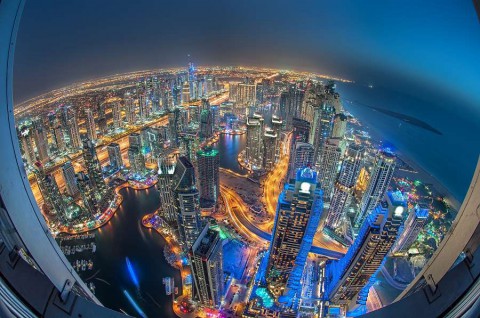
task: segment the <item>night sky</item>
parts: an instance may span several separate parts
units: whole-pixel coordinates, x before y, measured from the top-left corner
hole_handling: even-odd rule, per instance
[[[249,0],[233,1],[205,0],[165,1],[143,0],[71,0],[67,1],[53,0],[37,1],[27,0],[18,36],[15,73],[15,98],[19,101],[74,82],[106,75],[136,70],[186,65],[188,53],[198,65],[255,65],[304,70],[311,70],[340,76],[360,82],[394,87],[399,90],[411,93],[418,90],[423,94],[447,94],[456,96],[460,104],[472,107],[480,105],[480,40],[480,27],[472,2],[467,0],[347,1],[267,1]]]

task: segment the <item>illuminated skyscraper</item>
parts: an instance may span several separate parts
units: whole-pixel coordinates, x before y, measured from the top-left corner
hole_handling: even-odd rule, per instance
[[[354,222],[354,227],[360,227],[365,217],[369,215],[386,192],[393,175],[396,163],[395,155],[386,151],[381,151],[377,154],[367,189],[364,194],[361,201],[360,208]]]
[[[301,168],[310,166],[310,167],[314,166],[314,149],[312,145],[308,143],[302,142],[296,142],[294,151],[292,153],[289,170],[290,171],[289,175],[289,179],[295,178],[296,172]]]
[[[332,137],[337,138],[344,138],[345,135],[348,118],[345,114],[341,113],[334,115],[334,122],[333,126]]]
[[[208,147],[206,147],[197,152],[197,163],[199,178],[200,202],[201,206],[206,208],[215,206],[218,200],[220,188],[219,185],[219,169],[220,163],[218,150]]]
[[[342,140],[339,138],[328,138],[325,143],[323,150],[323,154],[321,157],[321,161],[319,164],[319,181],[322,187],[324,199],[330,201],[334,185],[337,178],[338,170],[342,153]]]
[[[427,221],[429,214],[429,209],[428,205],[421,204],[417,204],[414,209],[408,216],[403,227],[403,229],[398,238],[391,252],[393,254],[401,252],[406,252],[410,247],[417,239],[418,235],[425,225]]]
[[[139,149],[143,148],[142,147],[142,142],[141,135],[138,133],[133,133],[129,135],[129,146],[132,147],[136,147]]]
[[[146,172],[145,159],[145,158],[141,150],[136,146],[130,146],[128,149],[128,156],[130,167],[130,171],[137,174],[143,174]]]
[[[280,109],[280,115],[285,122],[287,129],[288,130],[292,128],[292,118],[299,118],[296,113],[300,113],[305,94],[304,90],[297,88],[295,84],[291,84],[288,89],[288,90],[281,93],[279,105]]]
[[[203,306],[211,308],[219,308],[223,297],[223,289],[224,281],[223,266],[222,243],[219,232],[209,228],[207,224],[204,228],[194,243],[190,251],[190,258],[193,282],[192,297],[196,300]]]
[[[177,212],[177,221],[180,239],[185,250],[190,249],[198,237],[203,227],[200,216],[199,193],[196,187],[195,171],[194,167],[186,157],[183,156],[178,158],[172,182],[176,200],[175,205]]]
[[[363,164],[363,148],[352,143],[347,149],[344,159],[341,166],[339,175],[336,183],[325,223],[326,227],[332,230],[338,230],[339,228],[340,222],[345,215],[346,210],[350,204],[353,193],[353,189],[355,185],[361,168]]]
[[[188,82],[186,80],[183,84],[181,97],[182,103],[183,104],[188,104],[190,101],[190,86]]]
[[[79,189],[77,185],[74,167],[70,161],[67,161],[62,167],[62,172],[66,187],[67,193],[72,197],[76,197],[79,192]]]
[[[119,102],[115,102],[113,105],[112,109],[113,123],[114,128],[117,129],[121,128],[123,124],[121,109],[121,105]]]
[[[209,104],[208,101],[204,100],[202,102],[202,109],[200,115],[200,138],[203,139],[207,139],[212,137],[213,135],[213,114]]]
[[[123,167],[123,162],[120,147],[118,143],[112,143],[107,146],[107,148],[110,164],[113,170],[114,169],[119,169],[122,165]]]
[[[313,109],[313,120],[311,124],[311,130],[309,139],[315,149],[315,156],[316,164],[319,165],[322,161],[322,153],[327,140],[332,135],[333,123],[333,119],[335,115],[335,108],[331,104],[327,103],[320,98],[322,97],[317,97],[319,99]]]
[[[260,170],[263,164],[263,137],[262,139],[263,131],[263,118],[260,116],[255,116],[253,117],[248,117],[246,125],[247,126],[246,139],[246,144],[245,159],[247,163],[251,166],[253,170]]]
[[[69,132],[70,143],[70,147],[74,149],[73,150],[77,151],[82,147],[82,143],[80,135],[77,117],[76,113],[71,109],[68,114],[67,121],[67,129]]]
[[[94,189],[98,209],[102,212],[109,206],[110,202],[114,195],[113,191],[105,184],[102,173],[102,169],[99,161],[97,155],[95,147],[91,140],[87,139],[83,141],[83,156],[92,188]]]
[[[41,119],[37,118],[32,122],[33,132],[33,139],[35,143],[38,156],[38,159],[44,164],[49,161],[48,148],[48,139],[46,130]]]
[[[96,130],[95,121],[93,113],[94,112],[90,109],[92,108],[86,108],[85,111],[85,116],[86,116],[85,120],[87,131],[87,135],[88,139],[92,140],[92,141],[97,139],[97,135]]]
[[[57,223],[65,221],[65,217],[64,213],[67,207],[65,201],[60,193],[58,185],[54,177],[50,174],[46,174],[42,165],[40,162],[36,162],[34,172],[36,177],[40,192],[44,200],[44,205],[43,212],[47,217],[50,223]]]
[[[26,161],[28,165],[32,165],[35,163],[36,159],[33,143],[31,129],[28,124],[21,124],[17,129],[18,138],[20,141],[23,156]]]
[[[239,106],[254,106],[256,102],[256,88],[255,84],[245,83],[241,83],[239,84],[238,84],[236,101]]]
[[[334,304],[339,305],[343,305],[350,309],[355,308],[357,304],[365,304],[366,298],[366,294],[359,298],[359,293],[369,281],[371,277],[379,268],[395,241],[403,219],[403,215],[406,204],[400,192],[389,192],[372,213],[368,215],[361,227],[355,242],[350,247],[346,255],[338,261],[328,261],[325,272],[325,289],[324,298]]]
[[[136,109],[134,101],[130,94],[125,94],[124,98],[125,104],[126,118],[129,125],[133,125],[136,121]]]
[[[161,204],[161,209],[162,215],[165,220],[176,229],[178,228],[177,223],[177,215],[175,195],[173,188],[173,178],[175,170],[175,163],[167,159],[169,158],[159,158],[158,163],[158,175],[157,190],[158,188]]]
[[[278,137],[276,132],[272,129],[267,127],[265,130],[263,138],[264,147],[263,148],[264,152],[263,153],[263,168],[268,171],[272,170],[277,160]]]
[[[64,137],[63,129],[59,120],[57,119],[56,119],[54,124],[53,131],[53,136],[56,146],[57,150],[59,153],[63,153],[66,149],[66,145]]]
[[[282,303],[286,304],[292,302],[295,296],[299,296],[301,278],[306,260],[321,216],[323,207],[321,190],[317,180],[317,173],[309,167],[297,170],[296,179],[285,185],[284,191],[280,195],[278,202],[272,238],[270,246],[266,280],[270,291]]]

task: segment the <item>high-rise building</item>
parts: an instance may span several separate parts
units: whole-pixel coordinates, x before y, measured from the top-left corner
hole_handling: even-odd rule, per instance
[[[66,187],[67,193],[72,197],[76,197],[79,192],[79,189],[76,180],[75,171],[73,166],[71,162],[67,161],[62,167],[62,172]]]
[[[67,129],[69,133],[70,142],[70,146],[74,151],[78,151],[82,146],[82,143],[80,135],[77,117],[76,112],[72,110],[68,113],[67,122]]]
[[[342,140],[339,138],[330,138],[327,139],[323,149],[323,154],[321,157],[321,161],[319,165],[320,168],[319,173],[319,181],[321,185],[323,192],[324,200],[330,200],[335,182],[336,181],[341,157],[342,155],[342,148],[341,144]]]
[[[334,116],[334,120],[332,133],[332,137],[335,138],[344,138],[346,132],[346,128],[348,120],[348,116],[343,113],[339,113]]]
[[[141,149],[136,146],[130,146],[128,149],[128,156],[130,167],[130,171],[137,174],[144,174],[146,171],[145,158],[142,152],[141,153]]]
[[[177,210],[177,221],[180,239],[181,242],[185,250],[190,249],[199,235],[203,227],[200,215],[199,193],[196,186],[195,171],[194,167],[186,157],[182,156],[178,158],[178,159],[173,178],[173,188],[175,195],[175,206]]]
[[[93,216],[98,213],[102,213],[99,209],[98,202],[95,189],[93,188],[88,175],[81,171],[76,176],[76,182],[78,186],[82,199],[83,204],[86,210]]]
[[[49,161],[48,148],[48,141],[47,134],[42,121],[39,117],[32,122],[33,132],[33,139],[35,143],[36,149],[37,149],[38,159],[44,164]]]
[[[246,143],[245,160],[250,166],[254,170],[261,170],[263,163],[263,140],[262,136],[263,132],[263,118],[260,116],[256,116],[252,117],[248,117],[246,124],[247,128],[246,137]]]
[[[189,254],[191,263],[191,267],[193,282],[192,297],[196,300],[203,306],[211,308],[219,308],[223,297],[224,276],[223,271],[223,260],[222,243],[219,232],[209,228],[207,224],[194,243]]]
[[[288,130],[292,128],[292,119],[296,117],[299,118],[297,114],[301,113],[302,104],[303,102],[305,93],[304,90],[297,88],[295,84],[291,84],[288,89],[288,90],[281,93],[279,105],[280,109],[280,115],[285,122],[287,129]]]
[[[92,188],[95,192],[95,195],[97,203],[97,209],[102,212],[107,209],[114,195],[113,191],[107,186],[103,178],[101,165],[98,159],[95,147],[91,140],[87,139],[83,141],[83,156]]]
[[[199,178],[200,202],[201,207],[208,208],[216,205],[219,195],[220,188],[219,185],[219,169],[220,163],[218,150],[208,147],[206,147],[197,152],[197,163]]]
[[[254,106],[256,102],[256,86],[255,84],[245,83],[242,83],[238,84],[237,92],[236,101],[239,106]]]
[[[403,215],[406,204],[401,193],[397,192],[389,192],[382,201],[378,204],[373,212],[367,217],[362,225],[355,240],[344,257],[337,261],[331,261],[327,262],[325,273],[325,289],[324,298],[332,304],[345,306],[351,309],[355,308],[357,304],[364,304],[366,300],[366,295],[359,296],[360,291],[368,284],[371,277],[377,271],[396,240],[398,232],[403,220]]]
[[[292,153],[289,170],[289,179],[295,178],[296,173],[300,168],[307,167],[314,167],[314,149],[312,145],[308,143],[302,142],[296,142],[294,151]]]
[[[276,132],[268,126],[265,130],[263,138],[264,147],[263,158],[263,168],[268,171],[272,170],[277,160],[278,137]]]
[[[85,120],[87,131],[87,137],[92,141],[97,139],[97,135],[96,130],[95,121],[92,109],[90,108],[86,108],[85,111],[85,116],[86,116]]]
[[[191,98],[190,93],[190,86],[188,82],[186,80],[183,84],[181,94],[181,99],[182,104],[187,104],[189,103]]]
[[[317,180],[317,172],[307,167],[297,171],[296,178],[286,185],[279,197],[270,247],[266,275],[266,279],[270,292],[282,303],[288,303],[299,296],[301,278],[306,260],[313,241],[314,236],[319,223],[323,207],[321,190]]]
[[[173,187],[173,178],[175,170],[175,162],[173,162],[167,158],[158,158],[158,177],[157,188],[159,192],[160,199],[162,210],[161,210],[163,218],[171,225],[175,228],[178,228],[177,223],[177,215],[175,195]]]
[[[325,223],[325,227],[331,230],[338,230],[342,219],[345,216],[346,210],[350,204],[353,194],[353,189],[355,185],[361,168],[363,164],[363,156],[364,148],[351,143],[347,148],[344,159],[341,166],[339,175],[336,183]]]
[[[113,123],[114,128],[117,129],[121,128],[123,124],[121,109],[121,105],[120,102],[115,102],[113,105],[112,109]]]
[[[125,94],[124,98],[125,104],[126,118],[129,125],[133,125],[136,121],[136,109],[135,105],[134,100],[130,94]]]
[[[65,142],[63,129],[61,124],[59,120],[57,119],[56,119],[54,124],[53,131],[53,136],[56,146],[57,150],[59,153],[63,153],[66,149],[66,144]]]
[[[292,143],[297,142],[309,142],[310,128],[310,122],[307,121],[299,118],[293,118],[292,120],[293,132],[292,139]]]
[[[34,172],[36,177],[40,192],[44,200],[44,205],[43,211],[50,223],[57,224],[66,220],[64,212],[65,212],[67,206],[64,199],[60,193],[58,185],[54,177],[50,174],[45,173],[43,166],[40,162],[36,162]]]
[[[213,126],[214,122],[213,118],[213,114],[209,104],[208,101],[204,100],[202,102],[202,109],[200,115],[200,138],[203,139],[207,139],[212,137],[213,135]]]
[[[142,139],[140,134],[138,133],[133,133],[129,135],[129,146],[132,147],[136,147],[139,149],[143,148],[142,147]]]
[[[410,247],[417,239],[418,235],[425,225],[427,221],[429,214],[429,207],[425,204],[420,203],[415,206],[414,211],[411,211],[406,220],[402,230],[391,251],[392,254],[406,252]]]
[[[396,163],[395,155],[390,152],[380,150],[376,157],[372,172],[371,171],[369,182],[360,204],[360,208],[354,222],[354,226],[359,228],[366,216],[370,214],[386,192],[393,175]]]
[[[123,167],[123,162],[121,152],[120,145],[117,143],[111,143],[107,146],[108,156],[109,156],[110,166],[114,169],[119,169],[122,165]]]
[[[32,133],[30,125],[28,125],[26,123],[19,125],[17,128],[17,134],[20,141],[23,156],[25,159],[28,165],[33,166],[36,161],[36,157],[33,145]]]
[[[332,136],[333,123],[333,119],[335,115],[335,108],[330,104],[320,100],[313,110],[313,117],[309,140],[315,148],[315,155],[316,164],[319,165],[322,161],[322,154],[326,140]]]

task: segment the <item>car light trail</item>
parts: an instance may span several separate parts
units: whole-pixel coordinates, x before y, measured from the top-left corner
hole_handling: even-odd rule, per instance
[[[127,290],[123,290],[123,292],[126,297],[130,303],[141,317],[148,318],[138,305],[128,292]]]
[[[126,261],[128,270],[131,278],[136,287],[139,288],[139,282],[135,272],[131,263],[128,257],[126,257]]]

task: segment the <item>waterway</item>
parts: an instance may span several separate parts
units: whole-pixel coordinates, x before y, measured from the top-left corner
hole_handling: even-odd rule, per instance
[[[133,316],[140,317],[133,305],[129,302],[124,294],[124,289],[128,292],[147,317],[175,317],[172,308],[172,297],[166,295],[164,286],[161,279],[167,276],[174,276],[176,286],[180,286],[181,280],[179,272],[169,265],[165,259],[163,253],[165,242],[159,234],[152,230],[144,228],[141,224],[141,217],[158,209],[160,205],[159,195],[156,189],[153,187],[146,190],[135,190],[128,188],[122,189],[120,193],[124,199],[119,209],[110,222],[95,232],[96,236],[97,251],[94,258],[95,268],[101,270],[94,278],[87,281],[95,284],[97,297],[105,306],[118,311],[121,309]],[[130,261],[138,281],[138,288],[128,269],[126,260],[127,256]]]
[[[120,192],[124,199],[119,209],[109,223],[95,232],[97,248],[94,259],[96,270],[100,270],[96,276],[86,281],[95,283],[97,297],[105,306],[118,311],[121,309],[133,316],[140,317],[134,306],[127,299],[123,292],[126,290],[145,314],[149,317],[176,317],[172,309],[172,297],[166,295],[162,279],[167,276],[174,276],[176,286],[181,286],[181,279],[178,271],[171,267],[165,259],[163,253],[165,242],[161,235],[152,230],[144,228],[141,224],[141,219],[144,215],[152,212],[160,207],[159,192],[153,187],[147,190],[135,190],[128,188],[123,188]],[[222,134],[215,146],[219,151],[221,167],[232,170],[238,173],[246,173],[237,162],[238,153],[245,147],[245,135],[232,135]],[[132,265],[140,287],[137,288],[128,269],[126,261],[127,256]],[[83,278],[87,278],[92,274],[85,274]]]
[[[246,134],[239,135],[221,134],[218,141],[214,146],[219,151],[220,161],[220,165],[222,168],[229,169],[237,173],[244,174],[246,173],[246,170],[241,167],[238,163],[237,159],[239,152],[245,148],[246,144]]]

